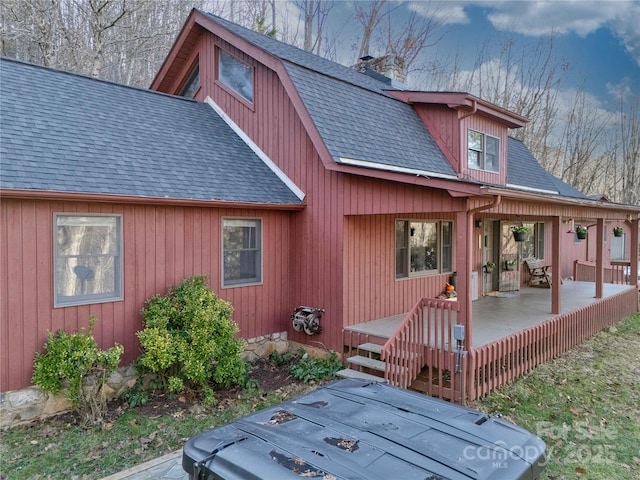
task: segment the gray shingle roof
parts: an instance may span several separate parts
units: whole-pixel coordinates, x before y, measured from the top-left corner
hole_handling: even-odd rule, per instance
[[[300,200],[228,126],[209,105],[191,100],[123,86],[79,75],[54,70],[3,58],[1,62],[0,121],[0,184],[2,188],[208,200],[281,204],[299,204]]]
[[[509,137],[508,140],[508,155],[507,184],[552,192],[556,192],[562,196],[578,198],[589,198],[582,193],[551,174],[540,165],[531,152],[522,141]]]
[[[284,61],[286,69],[305,105],[324,142],[336,162],[340,157],[392,166],[454,176],[455,172],[414,110],[410,105],[396,99],[385,92],[389,85],[349,68],[240,26],[216,16],[201,12],[230,31],[270,54]]]

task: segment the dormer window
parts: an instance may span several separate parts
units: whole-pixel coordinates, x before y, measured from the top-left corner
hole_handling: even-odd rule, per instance
[[[253,104],[253,67],[245,63],[234,56],[222,50],[218,50],[218,80],[233,91],[249,102]]]
[[[468,130],[468,165],[470,169],[484,170],[494,172],[499,172],[499,139],[473,130]]]

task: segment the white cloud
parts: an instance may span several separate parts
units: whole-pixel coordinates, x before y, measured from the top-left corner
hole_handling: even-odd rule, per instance
[[[562,34],[572,32],[584,37],[602,27],[610,28],[621,40],[632,57],[640,66],[640,2],[633,0],[566,0],[562,1],[550,0],[524,0],[516,1],[482,0],[468,3],[489,7],[492,11],[486,16],[497,30],[505,30],[531,36],[537,36],[555,33]]]
[[[470,21],[464,9],[464,4],[460,2],[453,2],[449,1],[443,2],[438,1],[434,2],[415,1],[408,4],[409,10],[415,12],[419,15],[431,18],[444,25],[449,24],[468,24]]]

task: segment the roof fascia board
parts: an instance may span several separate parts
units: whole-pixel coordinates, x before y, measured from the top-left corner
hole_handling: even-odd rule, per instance
[[[305,208],[306,204],[284,204],[249,202],[241,202],[217,200],[182,199],[178,198],[154,197],[127,195],[118,195],[66,192],[18,189],[0,189],[0,197],[15,199],[34,199],[41,200],[89,202],[98,203],[116,203],[129,204],[186,206],[216,208],[275,210],[297,211]]]
[[[185,41],[191,33],[195,23],[195,17],[197,13],[196,9],[192,9],[169,53],[166,57],[161,67],[157,73],[149,88],[151,90],[158,90],[166,76],[169,69],[174,62],[178,54],[182,49]]]
[[[281,65],[281,60],[268,53],[222,26],[200,12],[196,10],[195,23],[230,44],[254,58],[272,70],[277,71],[279,65]]]
[[[302,202],[305,197],[305,193],[274,163],[265,152],[261,150],[237,124],[224,112],[222,108],[213,101],[214,100],[207,95],[205,102],[214,109],[214,110],[225,122],[242,140],[263,162]]]
[[[533,187],[528,187],[520,185],[514,184],[508,184],[507,182],[506,187],[508,188],[512,188],[518,190],[535,193],[549,194],[556,195],[560,195],[559,191],[555,190],[551,190],[541,189]]]
[[[342,173],[400,183],[428,187],[448,191],[452,197],[460,197],[480,195],[483,194],[482,185],[466,183],[457,180],[429,177],[396,172],[343,164],[335,164],[333,170]]]
[[[640,207],[631,205],[615,204],[588,199],[583,199],[561,196],[556,194],[552,196],[548,194],[503,189],[492,187],[487,187],[486,193],[494,195],[500,195],[505,199],[512,199],[523,200],[531,202],[540,202],[546,204],[589,207],[613,211],[620,211],[640,213]]]
[[[515,113],[498,106],[467,93],[459,92],[435,92],[413,91],[387,91],[388,93],[409,104],[416,103],[445,105],[449,108],[457,110],[462,110],[466,112],[474,112],[477,108],[477,114],[491,118],[500,122],[506,125],[510,128],[518,128],[522,127],[528,123],[528,119]]]
[[[337,161],[338,163],[374,169],[407,174],[429,178],[441,178],[443,179],[459,181],[458,177],[453,175],[442,174],[431,172],[424,170],[410,168],[384,164],[362,160],[340,157]]]

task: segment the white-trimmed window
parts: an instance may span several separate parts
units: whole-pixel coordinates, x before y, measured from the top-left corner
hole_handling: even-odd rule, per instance
[[[473,130],[468,130],[468,164],[469,168],[497,172],[499,171],[499,157],[500,143],[499,139]]]
[[[223,286],[227,287],[244,285],[259,284],[262,280],[262,235],[260,219],[237,218],[224,218],[223,223]]]
[[[254,90],[254,71],[253,67],[245,63],[231,54],[218,48],[218,80],[223,84],[229,88],[249,102],[253,104]]]
[[[115,301],[123,299],[122,258],[122,219],[120,215],[77,214],[57,213],[54,216],[54,306],[58,307]]]
[[[415,220],[396,220],[395,228],[396,278],[404,278],[434,273],[452,272],[453,250],[453,223],[449,221]]]

